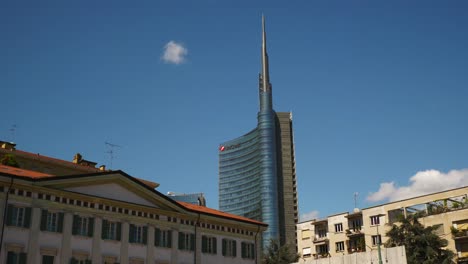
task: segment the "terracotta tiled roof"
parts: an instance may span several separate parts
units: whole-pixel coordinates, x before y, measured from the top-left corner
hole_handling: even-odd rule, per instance
[[[55,177],[54,175],[47,174],[29,170],[22,169],[14,167],[3,165],[0,164],[0,172],[18,176],[36,179],[42,178]]]
[[[267,226],[267,224],[262,222],[251,219],[244,217],[231,214],[217,210],[202,206],[196,205],[189,203],[177,201],[179,204],[190,210],[213,215],[220,216],[226,218],[230,218],[234,220],[239,220],[245,222],[247,222],[259,225]]]

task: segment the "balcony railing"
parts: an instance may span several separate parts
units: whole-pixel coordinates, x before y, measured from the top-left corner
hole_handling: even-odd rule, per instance
[[[351,229],[346,229],[346,235],[349,237],[361,235],[364,235],[364,232],[359,228],[349,228]]]

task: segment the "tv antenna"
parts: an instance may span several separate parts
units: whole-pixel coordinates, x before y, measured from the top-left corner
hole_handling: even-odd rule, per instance
[[[354,194],[354,208],[357,208],[357,198],[359,194],[360,193],[356,192]]]
[[[11,137],[10,140],[11,143],[14,143],[16,130],[17,129],[17,125],[15,124],[13,124],[9,130],[11,135],[9,136]]]
[[[109,154],[110,160],[110,169],[112,169],[113,165],[113,161],[115,157],[115,148],[121,148],[121,146],[107,142],[105,142],[105,144],[108,149],[108,150],[105,152]]]

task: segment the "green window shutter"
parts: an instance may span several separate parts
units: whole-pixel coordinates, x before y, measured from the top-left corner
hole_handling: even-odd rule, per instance
[[[70,264],[78,264],[78,260],[73,257],[70,259]]]
[[[190,250],[193,250],[191,251],[195,250],[195,236],[194,234],[190,234]]]
[[[172,230],[165,231],[167,232],[167,246],[168,248],[172,248]]]
[[[31,219],[32,209],[31,207],[27,207],[25,211],[25,218],[23,227],[28,228],[30,228],[31,223]]]
[[[237,242],[234,240],[232,241],[233,245],[233,257],[236,257],[237,255]]]
[[[106,239],[108,238],[107,234],[108,226],[108,221],[103,219],[102,222],[101,233],[101,237],[102,239]]]
[[[135,226],[132,224],[130,224],[129,231],[129,242],[131,243],[135,242],[134,240],[135,230]]]
[[[85,260],[85,264],[92,264],[92,261],[90,260]]]
[[[47,228],[47,214],[48,214],[47,210],[43,209],[41,212],[41,220],[40,229],[41,231],[45,231]]]
[[[16,261],[16,254],[14,252],[8,251],[7,254],[7,264],[14,264]]]
[[[62,233],[63,229],[64,214],[63,212],[59,212],[58,215],[58,225],[57,232]]]
[[[119,221],[117,224],[117,240],[120,241],[121,239],[121,225],[122,225]]]
[[[217,240],[215,237],[211,239],[213,239],[213,253],[216,254],[217,254]]]
[[[222,255],[225,256],[226,256],[226,253],[227,243],[226,239],[222,239]]]
[[[13,224],[13,210],[14,206],[12,204],[8,204],[7,209],[7,218],[6,225],[10,226],[11,225]]]
[[[244,258],[246,257],[245,250],[245,246],[246,246],[244,242],[242,242],[241,245],[241,257]]]
[[[255,248],[254,244],[251,244],[250,249],[250,257],[251,259],[255,259]]]
[[[78,233],[79,225],[78,221],[79,223],[79,218],[81,218],[77,215],[73,215],[72,231],[72,235],[77,235]]]
[[[27,262],[26,263],[27,257],[27,253],[21,252],[23,253],[19,253],[19,259],[18,264],[26,264]]]
[[[202,252],[205,253],[206,253],[207,249],[207,238],[206,236],[202,236]]]
[[[184,234],[179,232],[178,237],[178,249],[183,250],[184,248]]]
[[[90,217],[91,218],[88,218],[89,223],[88,224],[88,230],[87,230],[88,232],[87,233],[88,237],[93,237],[94,229],[94,218]]]
[[[148,228],[149,227],[145,226],[143,228],[143,244],[147,245],[145,244],[147,244]]]
[[[162,245],[160,245],[161,234],[161,230],[158,228],[156,228],[155,231],[155,238],[154,245],[158,247]]]

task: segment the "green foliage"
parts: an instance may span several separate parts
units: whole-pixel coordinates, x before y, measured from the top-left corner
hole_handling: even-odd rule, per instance
[[[408,264],[453,264],[454,252],[443,248],[448,244],[447,240],[440,238],[434,231],[438,228],[433,226],[425,227],[417,220],[421,215],[415,214],[407,217],[401,220],[398,225],[392,225],[392,228],[385,234],[389,238],[385,244],[386,247],[405,246]]]
[[[299,256],[296,251],[289,246],[290,245],[286,245],[280,246],[277,240],[271,240],[269,245],[266,250],[266,251],[263,256],[262,263],[263,264],[287,264],[297,262],[299,258]]]
[[[0,163],[3,165],[14,167],[20,168],[19,164],[16,160],[15,156],[11,154],[6,154],[1,158]]]

